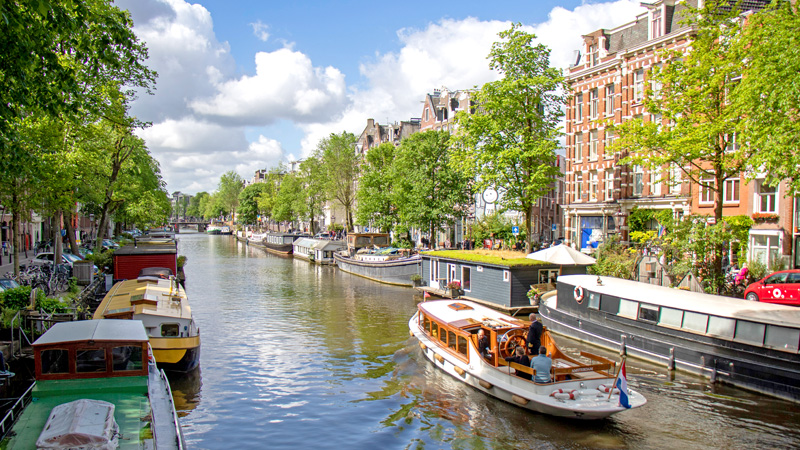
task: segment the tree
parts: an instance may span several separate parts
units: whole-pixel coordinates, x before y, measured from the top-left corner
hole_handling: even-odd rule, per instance
[[[208,192],[202,191],[192,197],[188,206],[186,210],[186,214],[191,217],[203,217],[203,210],[202,205],[203,199],[209,196]]]
[[[429,230],[432,244],[435,244],[435,231],[444,229],[444,225],[464,216],[471,200],[470,189],[470,178],[450,166],[452,159],[449,143],[450,137],[449,133],[441,131],[427,131],[414,134],[401,142],[395,162],[392,177],[394,181],[394,202],[397,206],[401,222],[405,225]]]
[[[274,168],[269,171],[263,184],[267,187],[265,189],[258,198],[258,206],[268,220],[272,220],[274,218],[275,214],[274,210],[277,203],[277,199],[281,180],[284,175],[284,172],[282,168],[278,167],[279,168]]]
[[[665,50],[662,56],[662,66],[655,65],[649,72],[650,86],[646,89],[644,103],[653,120],[634,119],[615,127],[620,137],[613,147],[627,153],[622,163],[638,165],[660,172],[668,168],[676,168],[703,190],[714,193],[714,223],[721,223],[723,215],[723,188],[725,179],[740,177],[752,153],[750,146],[740,140],[738,149],[732,150],[733,139],[739,128],[740,114],[731,99],[735,98],[738,87],[734,82],[741,74],[741,64],[731,47],[740,28],[737,8],[721,7],[719,1],[707,1],[701,9],[689,8],[683,22],[697,29],[691,44],[691,51]],[[712,285],[722,288],[721,260],[724,248],[718,241],[713,259]]]
[[[800,70],[800,46],[797,41],[800,28],[800,9],[797,2],[775,2],[762,11],[749,17],[741,35],[733,47],[736,60],[741,62],[741,79],[734,102],[741,118],[742,142],[749,142],[755,150],[748,160],[753,173],[768,173],[773,182],[788,180],[794,193],[800,192],[800,154],[797,150],[800,139],[800,85],[797,81]]]
[[[343,132],[339,134],[332,134],[320,142],[317,149],[322,158],[322,163],[325,171],[327,197],[336,201],[345,209],[347,230],[353,230],[353,211],[356,189],[355,185],[359,175],[359,158],[355,151],[356,137],[351,133]]]
[[[226,209],[224,205],[218,192],[214,192],[208,197],[203,210],[206,218],[210,220],[217,219],[223,217],[228,214],[229,210]]]
[[[244,182],[240,176],[235,171],[229,171],[221,176],[218,186],[218,198],[225,210],[230,213],[231,221],[236,220],[236,210],[239,204],[239,195],[242,191]]]
[[[319,217],[322,211],[322,207],[327,197],[325,191],[326,180],[325,177],[326,173],[322,164],[321,157],[318,153],[301,162],[298,175],[302,186],[302,191],[298,200],[304,204],[296,206],[296,210],[304,212],[303,217],[310,222],[310,231],[313,236],[317,232],[316,227],[315,218]]]
[[[394,180],[392,173],[396,152],[395,146],[390,143],[383,143],[378,146],[369,149],[365,157],[356,197],[357,203],[356,219],[358,223],[378,228],[384,232],[390,232],[399,219],[396,206],[393,201],[393,190]]]
[[[539,199],[552,189],[559,170],[555,163],[565,100],[563,94],[564,85],[561,71],[550,66],[550,50],[542,44],[533,45],[535,35],[521,31],[521,24],[514,24],[510,29],[499,33],[502,42],[495,42],[489,55],[490,67],[503,75],[501,80],[484,84],[474,97],[480,108],[473,114],[459,112],[456,117],[459,128],[456,133],[454,166],[477,179],[476,189],[492,187],[503,193],[498,201],[502,207],[523,212],[527,229],[532,230],[533,207]],[[527,233],[527,248],[532,244],[532,233]]]
[[[263,183],[254,183],[244,188],[239,195],[239,221],[246,224],[255,224],[261,215],[261,211],[258,206],[258,198],[267,190],[268,186]]]
[[[298,176],[294,173],[288,173],[282,177],[279,190],[277,194],[276,201],[273,210],[273,218],[279,222],[293,222],[298,219],[300,214],[296,208],[298,204],[301,205],[304,203],[300,200],[302,193],[302,183]]]

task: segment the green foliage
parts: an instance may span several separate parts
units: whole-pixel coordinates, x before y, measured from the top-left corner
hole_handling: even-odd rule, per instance
[[[469,237],[479,243],[486,239],[501,239],[505,242],[511,242],[517,239],[512,232],[512,228],[515,224],[500,211],[496,211],[488,215],[484,215],[479,222],[473,224],[469,234]],[[525,234],[524,227],[521,227],[521,236]]]
[[[6,290],[0,293],[0,303],[4,308],[8,308],[17,311],[26,308],[30,303],[30,299],[32,288],[29,286],[19,286],[21,287]]]
[[[395,156],[397,151],[394,145],[390,143],[384,143],[376,147],[370,148],[366,154],[362,168],[362,174],[358,184],[356,221],[361,224],[370,225],[378,228],[384,232],[390,232],[399,219],[396,205],[393,200],[393,193],[394,179],[392,174]]]
[[[356,197],[356,189],[355,184],[359,177],[360,165],[360,159],[354,150],[357,139],[352,133],[344,132],[338,134],[332,134],[320,142],[317,148],[317,155],[321,156],[322,166],[324,168],[325,190],[327,198],[336,202],[345,209],[346,229],[353,230],[353,209]]]
[[[547,263],[527,258],[521,253],[520,257],[511,259],[500,256],[493,256],[477,253],[473,251],[455,250],[440,250],[438,251],[428,251],[423,254],[435,257],[447,258],[488,264],[492,264],[510,267],[529,266],[538,266]]]
[[[63,302],[57,298],[46,298],[38,299],[37,297],[36,306],[36,310],[41,310],[48,313],[64,313],[68,311],[69,305]]]
[[[298,175],[301,183],[301,191],[297,201],[296,208],[300,213],[301,218],[309,221],[311,225],[310,231],[312,235],[316,233],[316,223],[315,219],[321,214],[323,205],[327,198],[326,189],[326,171],[321,160],[322,155],[318,152],[300,163],[299,171]]]
[[[296,173],[289,173],[283,176],[280,185],[280,189],[277,195],[275,204],[273,208],[273,216],[274,220],[282,222],[293,222],[297,220],[302,212],[297,210],[297,205],[302,205],[302,182]]]
[[[765,264],[759,261],[753,261],[748,264],[748,270],[746,283],[750,282],[754,280],[758,280],[762,279],[770,273],[767,268]],[[779,269],[775,269],[774,271]]]
[[[220,204],[231,216],[233,218],[239,205],[239,196],[243,189],[244,183],[240,175],[239,175],[234,171],[228,171],[221,176],[216,195]]]
[[[103,250],[99,252],[95,252],[85,258],[91,261],[102,271],[106,273],[110,273],[112,268],[114,249],[109,249],[107,250]]]
[[[80,289],[77,283],[78,281],[77,277],[73,277],[75,276],[69,278],[68,285],[68,293],[72,295],[77,295],[80,291]]]
[[[208,192],[202,191],[194,195],[191,199],[186,209],[187,216],[194,217],[203,217],[203,202],[206,201],[209,196]]]
[[[595,255],[596,263],[588,268],[588,273],[592,274],[615,277],[625,279],[632,279],[635,272],[635,266],[637,259],[637,254],[636,250],[620,244],[618,236],[612,236],[599,246]]]
[[[179,255],[177,258],[177,268],[180,269],[184,267],[187,261],[187,257],[184,255]]]
[[[258,217],[261,213],[258,204],[258,200],[261,195],[268,190],[268,186],[263,183],[254,183],[244,188],[239,195],[239,200],[238,217],[240,222],[246,224],[253,224],[257,223]]]

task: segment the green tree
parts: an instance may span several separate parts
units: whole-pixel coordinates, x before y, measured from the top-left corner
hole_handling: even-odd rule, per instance
[[[383,143],[378,146],[370,148],[365,156],[356,196],[357,204],[356,219],[358,223],[378,228],[384,232],[390,232],[398,220],[397,208],[393,201],[393,190],[394,180],[392,173],[396,150],[395,146],[390,143]]]
[[[339,134],[332,134],[319,143],[317,150],[322,159],[322,163],[325,171],[327,197],[337,202],[345,209],[347,230],[353,230],[353,212],[356,194],[356,182],[359,176],[359,158],[355,151],[356,137],[351,133],[343,132]]]
[[[450,166],[452,159],[449,143],[450,137],[449,133],[441,131],[428,131],[414,134],[401,142],[395,161],[393,174],[394,186],[394,202],[397,206],[399,216],[403,224],[412,227],[428,230],[431,237],[431,243],[435,244],[435,232],[456,219],[464,216],[471,201],[470,188],[470,178]]]
[[[230,213],[231,221],[234,221],[236,217],[236,211],[239,204],[239,195],[243,189],[244,182],[240,176],[235,171],[229,171],[221,176],[217,189],[218,198],[225,210]]]
[[[206,203],[205,201],[204,215],[208,220],[218,219],[222,218],[230,212],[225,207],[218,192],[214,192],[208,197]]]
[[[268,221],[273,221],[275,214],[274,210],[277,203],[278,194],[281,180],[283,178],[284,172],[282,168],[278,167],[272,169],[269,171],[263,184],[267,187],[265,189],[258,198],[258,206]]]
[[[209,194],[205,191],[201,191],[192,197],[187,208],[186,213],[188,216],[195,217],[202,217],[203,215],[202,203],[204,198],[207,198]]]
[[[315,154],[301,162],[298,175],[300,179],[302,190],[299,200],[303,203],[297,206],[298,211],[302,211],[303,218],[309,221],[311,234],[313,235],[317,232],[315,218],[320,216],[326,198],[326,172],[321,160],[321,155]]]
[[[247,224],[256,224],[261,213],[258,204],[258,198],[267,190],[268,186],[263,183],[254,183],[244,188],[239,195],[239,206],[238,213],[240,222]]]
[[[460,111],[456,117],[459,126],[455,143],[457,154],[454,164],[459,170],[476,178],[479,191],[492,186],[502,193],[498,202],[503,208],[524,212],[526,229],[532,229],[533,207],[539,199],[552,189],[559,170],[555,163],[564,105],[563,78],[560,70],[552,67],[549,60],[550,50],[542,44],[533,45],[535,35],[521,31],[521,24],[514,24],[510,29],[499,33],[501,41],[495,42],[489,55],[490,67],[503,75],[501,80],[484,84],[474,97],[479,106],[473,115]],[[532,237],[529,232],[527,244],[529,249]]]
[[[749,17],[741,35],[733,47],[736,60],[740,62],[742,75],[734,103],[740,114],[742,137],[739,142],[747,142],[756,150],[748,159],[752,173],[768,173],[772,181],[788,180],[794,193],[800,192],[800,154],[797,150],[800,139],[800,85],[797,81],[800,70],[800,46],[797,41],[800,28],[800,8],[796,2],[780,1],[774,3],[764,10]]]
[[[302,205],[301,197],[302,195],[302,182],[296,173],[288,173],[282,177],[279,190],[276,197],[276,201],[273,210],[273,218],[279,222],[293,222],[297,220],[301,213],[296,209],[298,204]]]
[[[651,83],[645,93],[644,103],[653,120],[634,119],[615,127],[620,137],[615,142],[614,149],[621,150],[627,155],[621,162],[642,166],[659,172],[671,167],[680,169],[684,176],[704,189],[714,193],[714,223],[722,223],[723,191],[724,181],[730,178],[738,178],[745,168],[751,153],[750,147],[740,140],[738,149],[732,150],[733,139],[739,128],[740,115],[730,99],[735,98],[738,85],[733,81],[741,75],[741,61],[737,60],[731,46],[740,27],[736,8],[721,7],[718,0],[710,0],[701,8],[688,8],[682,22],[696,29],[689,52],[667,50],[662,53],[663,63],[652,68],[648,74]],[[724,248],[718,240],[712,261],[711,283],[719,288],[722,284],[721,261]]]

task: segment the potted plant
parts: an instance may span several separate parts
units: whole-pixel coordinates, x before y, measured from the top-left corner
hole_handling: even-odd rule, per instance
[[[450,281],[446,286],[447,289],[450,297],[453,298],[457,297],[461,295],[461,285],[460,281],[457,281],[453,280],[455,281]]]
[[[412,281],[413,285],[416,287],[420,286],[422,278],[421,275],[417,274],[412,274],[410,277],[410,281]]]
[[[529,299],[531,305],[534,306],[538,306],[540,298],[541,292],[537,288],[532,285],[531,284],[531,289],[527,292],[527,296]]]

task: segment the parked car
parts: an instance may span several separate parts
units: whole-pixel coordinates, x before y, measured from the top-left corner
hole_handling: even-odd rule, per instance
[[[792,269],[775,272],[749,285],[746,289],[744,295],[746,300],[800,306],[800,269]]]
[[[112,249],[116,249],[120,247],[120,245],[112,240],[108,239],[104,239],[102,242],[102,248],[105,250]]]
[[[31,260],[31,264],[35,265],[39,265],[52,264],[54,257],[54,252],[42,252],[37,255]],[[62,264],[67,264],[71,269],[75,262],[84,260],[83,258],[70,253],[62,253]],[[94,272],[98,274],[98,267],[94,264]]]
[[[0,292],[2,292],[9,289],[13,289],[21,286],[18,283],[12,279],[4,278],[0,278]]]

